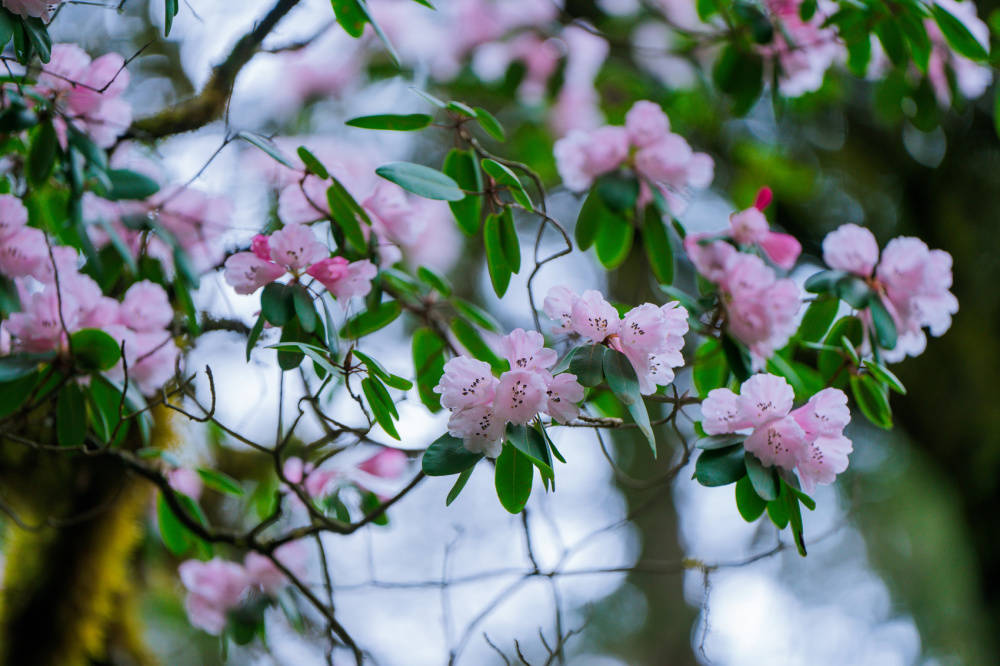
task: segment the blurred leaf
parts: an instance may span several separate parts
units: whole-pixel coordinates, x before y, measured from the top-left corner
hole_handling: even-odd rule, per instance
[[[323,180],[329,179],[330,175],[327,169],[315,155],[304,146],[300,146],[296,151],[305,166],[306,170],[316,176]]]
[[[77,447],[84,443],[87,431],[87,422],[86,403],[82,390],[75,381],[69,381],[59,391],[56,407],[56,431],[58,445],[66,447]]]
[[[393,438],[399,440],[400,436],[393,422],[393,418],[399,418],[397,409],[384,385],[374,376],[370,375],[361,381],[362,390],[377,423]]]
[[[778,480],[774,472],[773,468],[764,467],[760,460],[750,452],[746,452],[744,457],[747,475],[754,490],[759,497],[766,501],[773,501],[778,499],[779,491]]]
[[[119,343],[109,335],[103,331],[91,328],[78,330],[70,336],[70,343],[74,358],[81,369],[88,371],[103,371],[111,369],[121,358],[121,349]]]
[[[755,103],[763,88],[763,62],[760,54],[744,52],[736,48],[731,44],[727,44],[723,48],[713,68],[713,79],[720,90],[730,95],[733,99],[733,114],[739,116],[745,115]]]
[[[973,60],[980,61],[988,60],[989,55],[985,47],[981,44],[964,24],[950,13],[942,6],[936,3],[931,3],[930,8],[932,15],[945,38],[950,46],[961,55]]]
[[[29,183],[35,186],[40,186],[47,181],[54,167],[59,144],[55,130],[51,122],[44,122],[34,133],[27,159],[26,169]]]
[[[635,175],[625,175],[618,170],[598,178],[594,185],[594,189],[600,197],[606,208],[614,213],[621,213],[634,210],[639,192],[639,183]]]
[[[491,136],[498,141],[505,141],[506,137],[503,127],[495,117],[488,111],[480,107],[475,107],[474,110],[476,118],[481,127]]]
[[[383,178],[398,185],[409,192],[428,199],[452,201],[459,201],[465,198],[465,194],[453,179],[437,170],[422,165],[406,162],[395,162],[377,168],[375,173]]]
[[[495,371],[502,372],[507,368],[507,362],[499,357],[483,339],[475,328],[463,319],[456,318],[451,321],[451,330],[460,344],[475,358],[489,363]]]
[[[412,351],[416,382],[421,401],[431,412],[437,412],[441,410],[440,399],[433,389],[439,382],[443,373],[445,343],[431,328],[420,328],[413,332]]]
[[[671,285],[674,279],[675,267],[673,248],[665,225],[655,207],[647,206],[642,231],[642,237],[643,243],[652,273],[659,283],[665,285]]]
[[[505,207],[499,215],[499,228],[500,238],[504,256],[511,272],[515,274],[519,272],[521,268],[521,256],[520,243],[514,221],[512,211],[510,207]]]
[[[870,313],[877,343],[882,349],[891,350],[895,348],[898,338],[897,329],[894,320],[882,302],[878,297],[872,297],[870,304]]]
[[[813,342],[817,342],[823,338],[835,318],[839,308],[839,301],[835,298],[825,296],[817,298],[810,304],[805,313],[796,335],[800,340]]]
[[[645,404],[640,392],[638,379],[635,371],[629,359],[622,353],[614,349],[606,348],[604,352],[603,370],[609,387],[615,395],[627,409],[641,432],[646,438],[655,458],[657,454],[656,443]]]
[[[281,164],[292,169],[296,168],[291,161],[274,143],[271,139],[249,131],[241,131],[236,136],[261,150]]]
[[[271,325],[279,327],[283,326],[295,316],[295,308],[292,290],[284,284],[273,282],[265,286],[261,295],[261,309],[262,315]]]
[[[572,355],[568,368],[570,372],[576,376],[579,383],[584,386],[593,387],[600,385],[604,380],[604,346],[596,344],[577,348]]]
[[[112,169],[107,171],[112,186],[106,197],[112,201],[133,200],[144,200],[160,191],[160,186],[156,181],[143,174],[125,169]]]
[[[582,250],[587,250],[592,246],[601,228],[606,225],[615,223],[618,219],[607,207],[595,188],[592,188],[584,201],[577,219],[575,229],[575,237],[578,247]]]
[[[239,482],[223,472],[206,468],[198,468],[196,472],[206,486],[222,493],[240,497],[244,495],[244,491]]]
[[[446,506],[450,506],[457,498],[464,488],[473,473],[474,467],[469,467],[460,473],[453,486],[449,492],[446,499]]]
[[[426,114],[415,113],[403,115],[384,114],[356,117],[346,121],[346,125],[357,128],[378,130],[411,131],[423,129],[430,125],[433,120],[431,116]]]
[[[460,188],[466,191],[464,198],[457,201],[450,201],[449,205],[460,229],[468,235],[475,235],[479,231],[482,208],[482,197],[479,193],[483,190],[482,176],[476,159],[472,152],[453,148],[444,159],[443,172],[454,180]]]
[[[892,428],[892,416],[889,404],[887,390],[872,375],[850,375],[850,385],[852,393],[858,406],[869,421],[880,428],[888,430]]]
[[[718,340],[714,339],[708,339],[698,347],[695,353],[695,357],[692,367],[692,380],[699,396],[705,398],[711,390],[724,387],[729,375],[729,366],[725,355]]]
[[[871,360],[865,360],[863,363],[864,367],[879,381],[885,384],[891,389],[901,394],[905,395],[906,391],[905,387],[895,374],[883,365]]]
[[[597,231],[595,242],[596,253],[599,260],[605,268],[612,270],[622,265],[628,257],[632,247],[635,229],[625,218],[616,217],[604,221]]]

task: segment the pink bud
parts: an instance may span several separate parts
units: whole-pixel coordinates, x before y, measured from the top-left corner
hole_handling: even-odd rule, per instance
[[[768,186],[764,186],[758,191],[754,204],[755,208],[762,212],[769,206],[773,199],[773,192]]]

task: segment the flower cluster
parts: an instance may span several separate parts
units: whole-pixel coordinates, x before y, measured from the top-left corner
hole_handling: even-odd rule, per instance
[[[131,105],[121,97],[130,82],[121,54],[108,53],[92,61],[89,55],[78,46],[71,44],[58,44],[52,47],[51,59],[38,77],[35,92],[51,100],[60,115],[52,120],[62,146],[66,147],[68,124],[86,134],[100,147],[109,149],[128,128],[132,119]]]
[[[680,214],[686,206],[685,194],[689,188],[706,188],[714,177],[714,164],[711,157],[704,153],[695,153],[684,138],[670,131],[669,119],[657,104],[647,101],[638,101],[626,115],[625,126],[605,126],[589,131],[576,130],[556,142],[554,150],[558,169],[564,184],[571,190],[582,191],[588,188],[597,177],[625,166],[632,168],[640,178],[640,203],[648,203],[652,198],[651,185],[661,193],[674,214]]]
[[[947,251],[930,249],[923,241],[912,237],[899,237],[890,241],[879,256],[878,244],[870,230],[853,224],[846,224],[827,235],[823,242],[823,259],[829,267],[856,275],[868,282],[892,317],[898,332],[896,347],[883,353],[885,360],[896,362],[908,356],[917,356],[925,350],[927,340],[923,328],[928,328],[933,336],[940,337],[950,328],[952,316],[958,311],[958,301],[949,290],[952,284],[952,257]],[[861,316],[867,321],[870,317],[867,309]]]
[[[314,499],[321,499],[333,493],[341,482],[352,484],[364,490],[378,493],[379,487],[384,482],[399,478],[406,470],[409,465],[407,455],[398,449],[384,448],[355,466],[347,468],[332,466],[318,468],[312,463],[304,462],[301,458],[293,457],[286,460],[283,469],[283,474],[289,483],[301,485],[307,495]]]
[[[188,592],[185,602],[185,610],[192,625],[214,635],[219,635],[226,628],[228,612],[237,608],[254,592],[272,597],[288,583],[287,576],[267,557],[255,552],[246,554],[243,564],[215,558],[209,561],[187,560],[181,564],[178,571],[182,582]],[[307,556],[303,542],[291,542],[276,549],[273,555],[298,578],[306,576]]]
[[[125,360],[128,364],[129,379],[135,382],[143,393],[153,393],[172,376],[179,351],[167,328],[175,315],[162,286],[146,281],[132,284],[121,302],[103,295],[99,286],[92,278],[79,272],[79,256],[76,249],[66,246],[51,246],[42,230],[27,226],[27,211],[18,199],[10,195],[0,195],[0,273],[14,280],[23,309],[10,315],[4,327],[11,336],[13,350],[37,353],[68,350],[68,336],[78,330],[89,328],[101,329],[124,346]],[[120,365],[109,374],[123,376],[123,369]]]
[[[53,9],[60,4],[63,0],[2,0],[2,6],[15,14],[22,16],[41,18],[47,18]]]
[[[507,423],[523,425],[533,420],[539,412],[544,412],[557,421],[567,423],[579,415],[578,403],[584,398],[584,390],[572,373],[560,373],[553,376],[550,370],[557,360],[556,351],[544,347],[542,334],[516,329],[500,340],[502,351],[511,369],[495,377],[489,364],[466,356],[455,357],[445,364],[443,377],[433,391],[441,395],[441,404],[452,411],[448,426],[449,433],[463,440],[469,451],[481,452],[490,457],[498,456]]]
[[[928,79],[939,103],[943,106],[950,105],[952,85],[949,78],[948,67],[953,74],[956,90],[967,99],[976,99],[986,91],[993,79],[992,68],[969,59],[954,51],[948,44],[936,22],[928,18],[924,22],[932,46],[927,67]],[[934,4],[939,5],[961,22],[980,44],[988,46],[990,42],[990,30],[986,23],[978,17],[976,3],[971,1],[941,0],[934,0]]]
[[[774,36],[770,43],[759,47],[763,56],[770,58],[779,71],[779,89],[782,94],[789,97],[797,97],[818,90],[822,85],[826,71],[845,54],[845,50],[834,29],[824,26],[825,18],[837,10],[836,4],[825,0],[819,2],[820,7],[808,21],[802,21],[800,8],[804,0],[766,0],[766,5],[775,23]]]
[[[681,351],[684,345],[683,336],[689,331],[688,312],[675,301],[662,306],[646,303],[632,309],[623,316],[595,290],[588,290],[579,296],[566,287],[560,286],[550,290],[543,303],[544,312],[557,323],[554,331],[575,333],[595,344],[604,344],[623,353],[630,361],[637,375],[641,392],[646,395],[654,393],[657,386],[666,386],[674,380],[673,369],[685,364]]]
[[[792,388],[784,378],[768,374],[756,374],[742,384],[739,395],[726,388],[712,390],[702,404],[703,428],[707,434],[749,433],[744,445],[745,449],[756,456],[764,465],[797,471],[804,489],[809,493],[817,484],[829,484],[848,467],[848,455],[852,450],[852,442],[842,434],[850,419],[850,411],[847,406],[847,397],[840,389],[826,388],[812,396],[804,406],[792,411],[794,395]]]
[[[249,294],[289,273],[296,279],[305,273],[322,283],[338,300],[344,301],[354,296],[365,296],[371,291],[371,282],[377,273],[376,267],[368,260],[351,262],[340,256],[331,257],[328,249],[306,225],[290,224],[268,236],[258,235],[254,237],[251,250],[237,253],[226,259],[224,278],[239,294]]]

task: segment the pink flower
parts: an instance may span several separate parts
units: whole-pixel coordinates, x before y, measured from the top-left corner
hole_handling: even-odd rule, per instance
[[[866,228],[853,224],[845,224],[827,235],[822,242],[823,257],[824,261],[830,268],[849,272],[864,278],[870,277],[879,258],[879,250],[877,242],[871,231]]]
[[[742,398],[727,388],[720,388],[711,390],[701,406],[703,418],[702,423],[705,432],[709,435],[716,435],[733,433],[750,426],[751,422],[744,412]]]
[[[601,343],[611,335],[618,333],[621,324],[620,317],[616,309],[604,299],[600,292],[593,290],[586,290],[574,304],[572,310],[572,318],[573,330],[594,343]]]
[[[699,273],[712,283],[721,284],[725,278],[726,267],[731,257],[737,253],[736,249],[728,243],[722,241],[702,242],[714,235],[707,233],[690,233],[685,237],[684,242],[685,251]]]
[[[119,313],[121,323],[138,332],[148,332],[165,329],[174,318],[174,311],[170,304],[166,291],[159,285],[145,280],[132,285],[125,294]]]
[[[62,0],[3,0],[2,4],[5,8],[17,15],[41,18],[47,18],[51,12]]]
[[[844,472],[849,465],[848,456],[853,450],[852,441],[840,434],[832,436],[820,436],[801,449],[797,465],[798,474],[805,492],[811,493],[817,484],[832,484],[837,474]]]
[[[373,224],[386,239],[398,244],[405,245],[413,244],[423,230],[424,219],[414,218],[413,207],[404,191],[399,187],[387,182],[377,184],[372,195],[362,203],[371,214]]]
[[[786,417],[791,410],[794,398],[794,393],[792,388],[784,378],[768,374],[755,374],[741,385],[740,397],[743,408],[743,414],[751,426],[756,427],[774,419]]]
[[[493,376],[490,364],[465,356],[459,356],[449,360],[444,367],[444,372],[439,383],[433,390],[441,395],[441,404],[448,409],[464,409],[469,407],[490,405],[493,401],[499,381]]]
[[[285,274],[286,269],[273,262],[263,260],[253,252],[239,252],[229,257],[225,263],[224,278],[234,289],[238,294],[248,295],[253,293],[263,286],[272,282]]]
[[[683,335],[688,331],[687,311],[675,301],[660,307],[648,303],[638,306],[626,314],[621,324],[617,346],[630,360],[639,380],[641,394],[654,394],[657,385],[667,385],[674,380],[673,368],[681,366],[684,362],[681,350],[684,345]]]
[[[787,469],[793,469],[798,461],[807,442],[806,436],[802,429],[793,418],[787,416],[769,421],[755,428],[744,444],[746,450],[752,453],[766,466],[777,466]]]
[[[337,300],[344,301],[356,296],[362,297],[371,292],[371,282],[379,271],[372,262],[367,259],[349,263],[342,257],[334,257],[320,260],[308,269],[307,273],[315,278],[320,282],[334,295]]]
[[[566,286],[557,286],[550,289],[543,302],[543,310],[548,317],[558,324],[552,328],[556,333],[573,331],[572,310],[579,297]]]
[[[172,489],[195,500],[199,499],[203,489],[203,483],[196,471],[189,468],[178,467],[171,470],[167,473],[168,482]]]
[[[252,240],[251,245],[251,252],[262,261],[271,262],[271,252],[270,248],[269,237],[262,234],[256,234]]]
[[[510,363],[511,369],[517,369],[535,371],[543,371],[553,366],[559,357],[555,351],[544,347],[544,339],[542,335],[535,331],[528,332],[519,328],[512,331],[500,340],[501,349],[504,356]]]
[[[500,440],[503,435],[506,424],[504,420],[496,415],[491,407],[483,405],[477,405],[457,410],[452,413],[448,423],[448,431],[452,436],[463,439],[465,447],[472,452],[481,453],[491,458],[496,458],[502,450],[502,444]]]
[[[28,212],[19,198],[9,194],[2,194],[0,197],[0,241],[4,241],[12,236],[26,226],[28,219]]]
[[[984,93],[992,81],[992,70],[989,66],[969,59],[953,51],[934,20],[928,18],[923,21],[932,45],[927,70],[927,75],[939,103],[943,106],[948,106],[951,101],[951,86],[947,70],[951,69],[958,92],[967,99],[976,99]],[[934,3],[940,6],[961,22],[981,45],[988,50],[990,43],[990,30],[986,23],[978,17],[976,3],[968,1],[942,0],[934,0]]]
[[[777,23],[771,43],[757,47],[764,56],[776,62],[771,66],[780,67],[779,88],[782,94],[789,97],[797,97],[820,88],[827,70],[842,56],[844,49],[833,29],[822,27],[828,11],[820,10],[807,22],[802,21],[799,12],[801,2],[784,0],[767,0],[766,4]]]
[[[358,465],[359,470],[373,476],[386,479],[392,479],[397,478],[405,472],[409,465],[409,460],[405,453],[397,449],[389,448],[384,448]]]
[[[24,226],[4,238],[0,239],[0,273],[12,278],[31,276],[36,276],[44,269],[44,265],[49,262],[48,249],[44,232],[37,228]]]
[[[167,331],[145,333],[137,332],[126,338],[125,355],[128,365],[130,381],[134,381],[144,395],[152,395],[164,384],[173,377],[180,351]]]
[[[243,566],[217,558],[205,562],[189,559],[180,565],[179,572],[181,580],[188,592],[185,604],[188,618],[192,625],[214,635],[219,635],[226,626],[228,611],[238,606],[249,584],[249,579]]]
[[[62,311],[66,326],[65,330],[60,317],[59,298],[53,288],[32,294],[30,300],[23,302],[24,311],[11,313],[5,327],[16,340],[16,347],[24,351],[39,353],[60,349],[64,346],[67,340],[66,332],[75,330],[78,320],[78,311],[75,301],[67,293],[62,296]]]
[[[549,381],[546,389],[547,401],[544,411],[556,421],[562,423],[567,423],[577,418],[580,410],[577,404],[584,399],[584,389],[577,380],[575,375],[568,373],[560,373]]]
[[[639,148],[653,144],[668,134],[670,127],[669,119],[658,104],[644,100],[636,102],[625,116],[625,128],[632,145]]]
[[[547,399],[547,389],[545,379],[535,371],[517,369],[503,373],[496,388],[493,406],[494,412],[497,419],[523,425],[531,421],[537,413],[546,407]]]
[[[298,224],[289,224],[272,234],[269,239],[271,259],[291,272],[301,271],[329,256],[329,250],[319,241],[308,227]]]
[[[275,564],[271,559],[259,553],[251,551],[244,557],[244,567],[248,585],[258,588],[266,594],[273,596],[289,583],[287,576]],[[307,575],[308,555],[305,543],[301,541],[293,541],[278,547],[274,552],[275,557],[300,581]]]
[[[771,261],[783,269],[788,270],[792,268],[801,252],[801,243],[791,235],[770,231],[767,220],[763,212],[770,203],[773,195],[770,188],[764,187],[759,192],[753,207],[733,214],[730,218],[731,237],[740,245],[757,245]]]
[[[839,435],[850,421],[850,411],[847,405],[847,396],[842,390],[831,388],[826,388],[817,393],[810,398],[806,405],[793,411],[791,415],[799,424],[810,439],[822,436],[830,436]]]
[[[628,156],[629,145],[627,132],[621,127],[605,126],[587,133],[575,131],[556,142],[554,149],[558,169],[565,185],[574,191],[581,191],[589,187],[595,177],[614,170],[623,164]]]

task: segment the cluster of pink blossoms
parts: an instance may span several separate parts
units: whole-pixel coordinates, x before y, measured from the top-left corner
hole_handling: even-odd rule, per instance
[[[558,169],[565,186],[574,191],[584,191],[600,176],[626,166],[634,169],[640,180],[639,204],[644,205],[652,200],[652,186],[660,191],[674,215],[682,213],[686,205],[686,194],[690,188],[705,188],[711,183],[714,175],[714,162],[706,153],[695,153],[684,138],[670,131],[669,119],[657,104],[647,101],[638,101],[626,115],[625,126],[605,126],[589,131],[574,131],[556,142],[554,149]]]
[[[948,44],[936,22],[928,18],[924,22],[932,47],[927,66],[927,75],[939,103],[943,106],[949,105],[951,100],[951,87],[947,69],[950,68],[954,75],[955,87],[960,94],[970,100],[978,98],[986,91],[993,79],[993,69],[989,66],[969,59],[955,52]],[[954,0],[934,0],[934,4],[939,5],[962,23],[982,46],[988,50],[990,43],[990,30],[988,25],[978,17],[976,3],[971,0],[958,1]]]
[[[853,224],[846,224],[827,235],[823,242],[823,258],[827,265],[834,269],[848,272],[866,280],[875,291],[894,320],[898,334],[896,348],[882,352],[886,361],[897,362],[908,356],[917,356],[925,350],[927,339],[923,330],[926,326],[934,337],[940,337],[950,328],[952,316],[958,311],[958,301],[949,290],[952,284],[952,256],[947,252],[939,249],[931,250],[922,240],[912,237],[899,237],[890,241],[879,256],[878,244],[870,230]],[[870,325],[870,316],[867,310],[861,316]]]
[[[59,5],[62,0],[2,0],[1,5],[16,15],[40,18],[47,18],[55,7]]]
[[[807,22],[801,19],[800,10],[803,0],[766,0],[765,3],[775,23],[772,43],[758,47],[763,55],[772,59],[772,63],[780,69],[779,86],[781,93],[789,97],[796,97],[818,90],[822,85],[826,71],[845,54],[845,50],[834,29],[824,26],[825,19],[837,10],[837,4],[827,0],[821,0],[813,16]]]
[[[616,309],[596,290],[588,290],[579,296],[567,287],[559,286],[550,290],[543,303],[544,313],[558,323],[553,331],[575,333],[595,344],[604,344],[623,353],[630,361],[637,375],[641,393],[647,395],[654,393],[657,386],[666,386],[674,380],[674,368],[684,365],[682,352],[684,341],[683,336],[689,331],[688,312],[675,301],[661,306],[649,303],[637,306],[621,317]]]
[[[787,342],[796,329],[796,315],[802,305],[799,287],[789,278],[780,278],[759,256],[741,251],[725,240],[714,240],[719,234],[701,233],[688,235],[684,242],[686,250],[697,271],[719,288],[729,333],[750,348],[755,368],[760,366]],[[758,196],[755,207],[731,215],[728,238],[742,246],[759,249],[779,266],[786,269],[793,266],[801,251],[801,245],[791,236],[770,231],[762,211],[770,201],[770,191],[764,188]]]
[[[152,394],[172,376],[179,351],[167,329],[175,314],[162,287],[147,281],[136,283],[129,288],[121,302],[103,295],[99,286],[92,278],[79,272],[79,255],[75,249],[67,246],[51,247],[42,230],[26,226],[28,214],[20,200],[10,195],[0,195],[0,273],[15,280],[23,310],[10,315],[3,328],[12,336],[12,350],[36,353],[67,350],[68,335],[85,328],[101,329],[124,346],[130,381],[135,381],[143,393]],[[123,377],[123,370],[120,364],[110,375]]]
[[[464,440],[466,448],[493,458],[499,455],[507,423],[525,425],[534,420],[539,412],[544,412],[557,421],[567,423],[579,415],[578,403],[584,398],[584,390],[572,373],[561,373],[553,376],[549,370],[557,361],[556,351],[544,347],[542,334],[517,328],[500,340],[502,351],[511,368],[496,378],[489,364],[466,356],[455,357],[445,364],[443,377],[433,391],[441,395],[441,404],[452,411],[448,426],[449,434]]]
[[[810,493],[817,484],[829,484],[848,467],[848,455],[852,450],[852,442],[842,434],[851,419],[845,392],[832,388],[822,389],[803,406],[792,411],[794,391],[784,378],[768,374],[756,374],[742,384],[739,395],[726,388],[711,390],[702,404],[703,428],[707,434],[749,433],[744,443],[745,449],[756,456],[764,465],[797,471],[804,489]]]
[[[283,467],[283,475],[291,484],[301,484],[307,495],[315,499],[321,499],[333,493],[341,483],[352,484],[364,490],[368,490],[380,495],[379,488],[384,482],[397,479],[404,474],[409,465],[407,455],[398,449],[384,448],[377,453],[353,467],[347,468],[333,466],[318,468],[312,463],[305,462],[300,458],[294,457],[287,459]]]
[[[237,253],[226,259],[224,275],[227,282],[240,294],[249,294],[289,273],[296,279],[305,273],[322,283],[338,300],[345,301],[351,297],[367,295],[371,289],[371,282],[377,273],[376,267],[368,260],[350,262],[341,256],[331,257],[328,248],[318,240],[310,228],[300,224],[289,224],[270,236],[258,235],[253,238],[252,250]]]
[[[187,560],[181,564],[178,571],[182,582],[188,592],[185,602],[185,610],[192,625],[212,635],[220,635],[226,626],[228,612],[239,607],[251,594],[256,593],[273,596],[288,584],[287,577],[268,557],[255,552],[246,554],[243,564],[215,558],[209,561]],[[276,549],[274,553],[276,558],[299,579],[305,577],[307,565],[307,554],[303,542],[291,542]]]
[[[99,147],[108,148],[128,129],[132,119],[131,105],[121,97],[130,82],[121,54],[109,53],[94,60],[78,46],[71,44],[58,44],[53,46],[51,60],[43,69],[34,88],[35,92],[50,99],[60,114],[52,120],[61,144],[65,148],[67,141],[68,124],[88,135]]]

